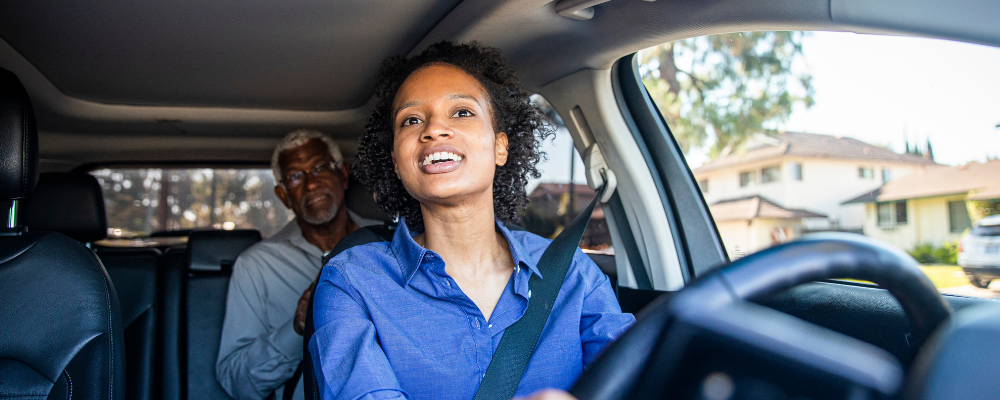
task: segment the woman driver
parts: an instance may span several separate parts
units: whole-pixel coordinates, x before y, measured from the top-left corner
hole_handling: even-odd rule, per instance
[[[382,65],[376,90],[377,101],[362,138],[354,169],[361,181],[374,191],[378,205],[385,213],[402,216],[392,241],[355,247],[336,256],[323,270],[315,292],[314,309],[315,334],[309,344],[323,399],[472,399],[506,328],[523,316],[531,296],[527,283],[531,274],[544,275],[535,266],[550,240],[525,232],[508,230],[503,223],[513,222],[528,200],[524,187],[529,176],[538,177],[539,141],[552,132],[496,49],[467,44],[441,42],[411,58],[391,58]],[[602,349],[635,321],[631,314],[622,314],[606,275],[578,249],[538,343],[518,387],[517,396],[526,396],[545,388],[567,389]],[[534,397],[563,398],[564,393],[545,392]]]

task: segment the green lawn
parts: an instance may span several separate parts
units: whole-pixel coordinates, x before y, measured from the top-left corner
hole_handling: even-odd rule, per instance
[[[936,288],[940,289],[966,285],[970,284],[962,268],[956,265],[920,265],[919,267],[932,282]],[[850,279],[843,279],[843,280],[867,283],[872,283],[866,281]]]
[[[954,265],[921,265],[920,268],[930,279],[938,289],[951,287],[968,285],[969,282],[961,267]]]

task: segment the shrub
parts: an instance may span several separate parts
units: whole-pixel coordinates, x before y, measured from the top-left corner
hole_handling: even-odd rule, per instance
[[[958,249],[958,240],[945,241],[941,246],[935,246],[929,243],[922,244],[907,252],[920,264],[948,264],[953,265],[957,263]]]

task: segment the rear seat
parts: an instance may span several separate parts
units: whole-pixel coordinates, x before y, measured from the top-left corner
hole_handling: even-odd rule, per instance
[[[94,247],[91,243],[106,237],[107,227],[104,202],[100,186],[96,179],[85,173],[46,173],[40,175],[35,191],[25,203],[22,218],[33,231],[52,231],[62,233],[94,249],[109,275],[118,297],[123,321],[126,365],[125,398],[140,400],[158,398],[158,380],[155,374],[158,359],[156,335],[157,315],[157,275],[159,251],[155,249],[121,249]]]
[[[187,275],[184,298],[185,323],[184,350],[186,369],[188,399],[230,399],[216,378],[215,369],[225,312],[227,291],[233,265],[240,252],[262,239],[258,230],[197,230],[190,233],[187,246]]]

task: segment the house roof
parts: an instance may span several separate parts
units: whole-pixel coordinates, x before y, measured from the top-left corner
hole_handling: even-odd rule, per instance
[[[529,199],[533,199],[546,196],[550,196],[555,199],[569,192],[569,183],[540,183],[529,195]],[[575,198],[574,211],[578,212],[588,205],[596,196],[596,192],[586,184],[574,184],[574,196]],[[591,218],[596,220],[605,218],[603,208],[597,205]]]
[[[842,204],[890,201],[969,193],[968,199],[975,200],[995,199],[1000,198],[1000,160],[994,160],[984,163],[972,163],[957,167],[930,168],[898,180],[892,181],[875,190],[846,201]]]
[[[742,152],[729,154],[711,161],[695,169],[694,173],[701,173],[784,156],[795,156],[811,158],[876,161],[886,161],[928,165],[937,165],[934,161],[920,156],[909,154],[900,154],[879,146],[870,144],[853,138],[798,132],[786,132],[773,137],[763,137],[756,139]]]
[[[751,196],[740,198],[720,201],[709,206],[713,219],[717,222],[735,220],[750,220],[758,218],[776,219],[826,218],[826,215],[813,212],[801,209],[791,209],[785,208],[772,201],[760,196]]]

